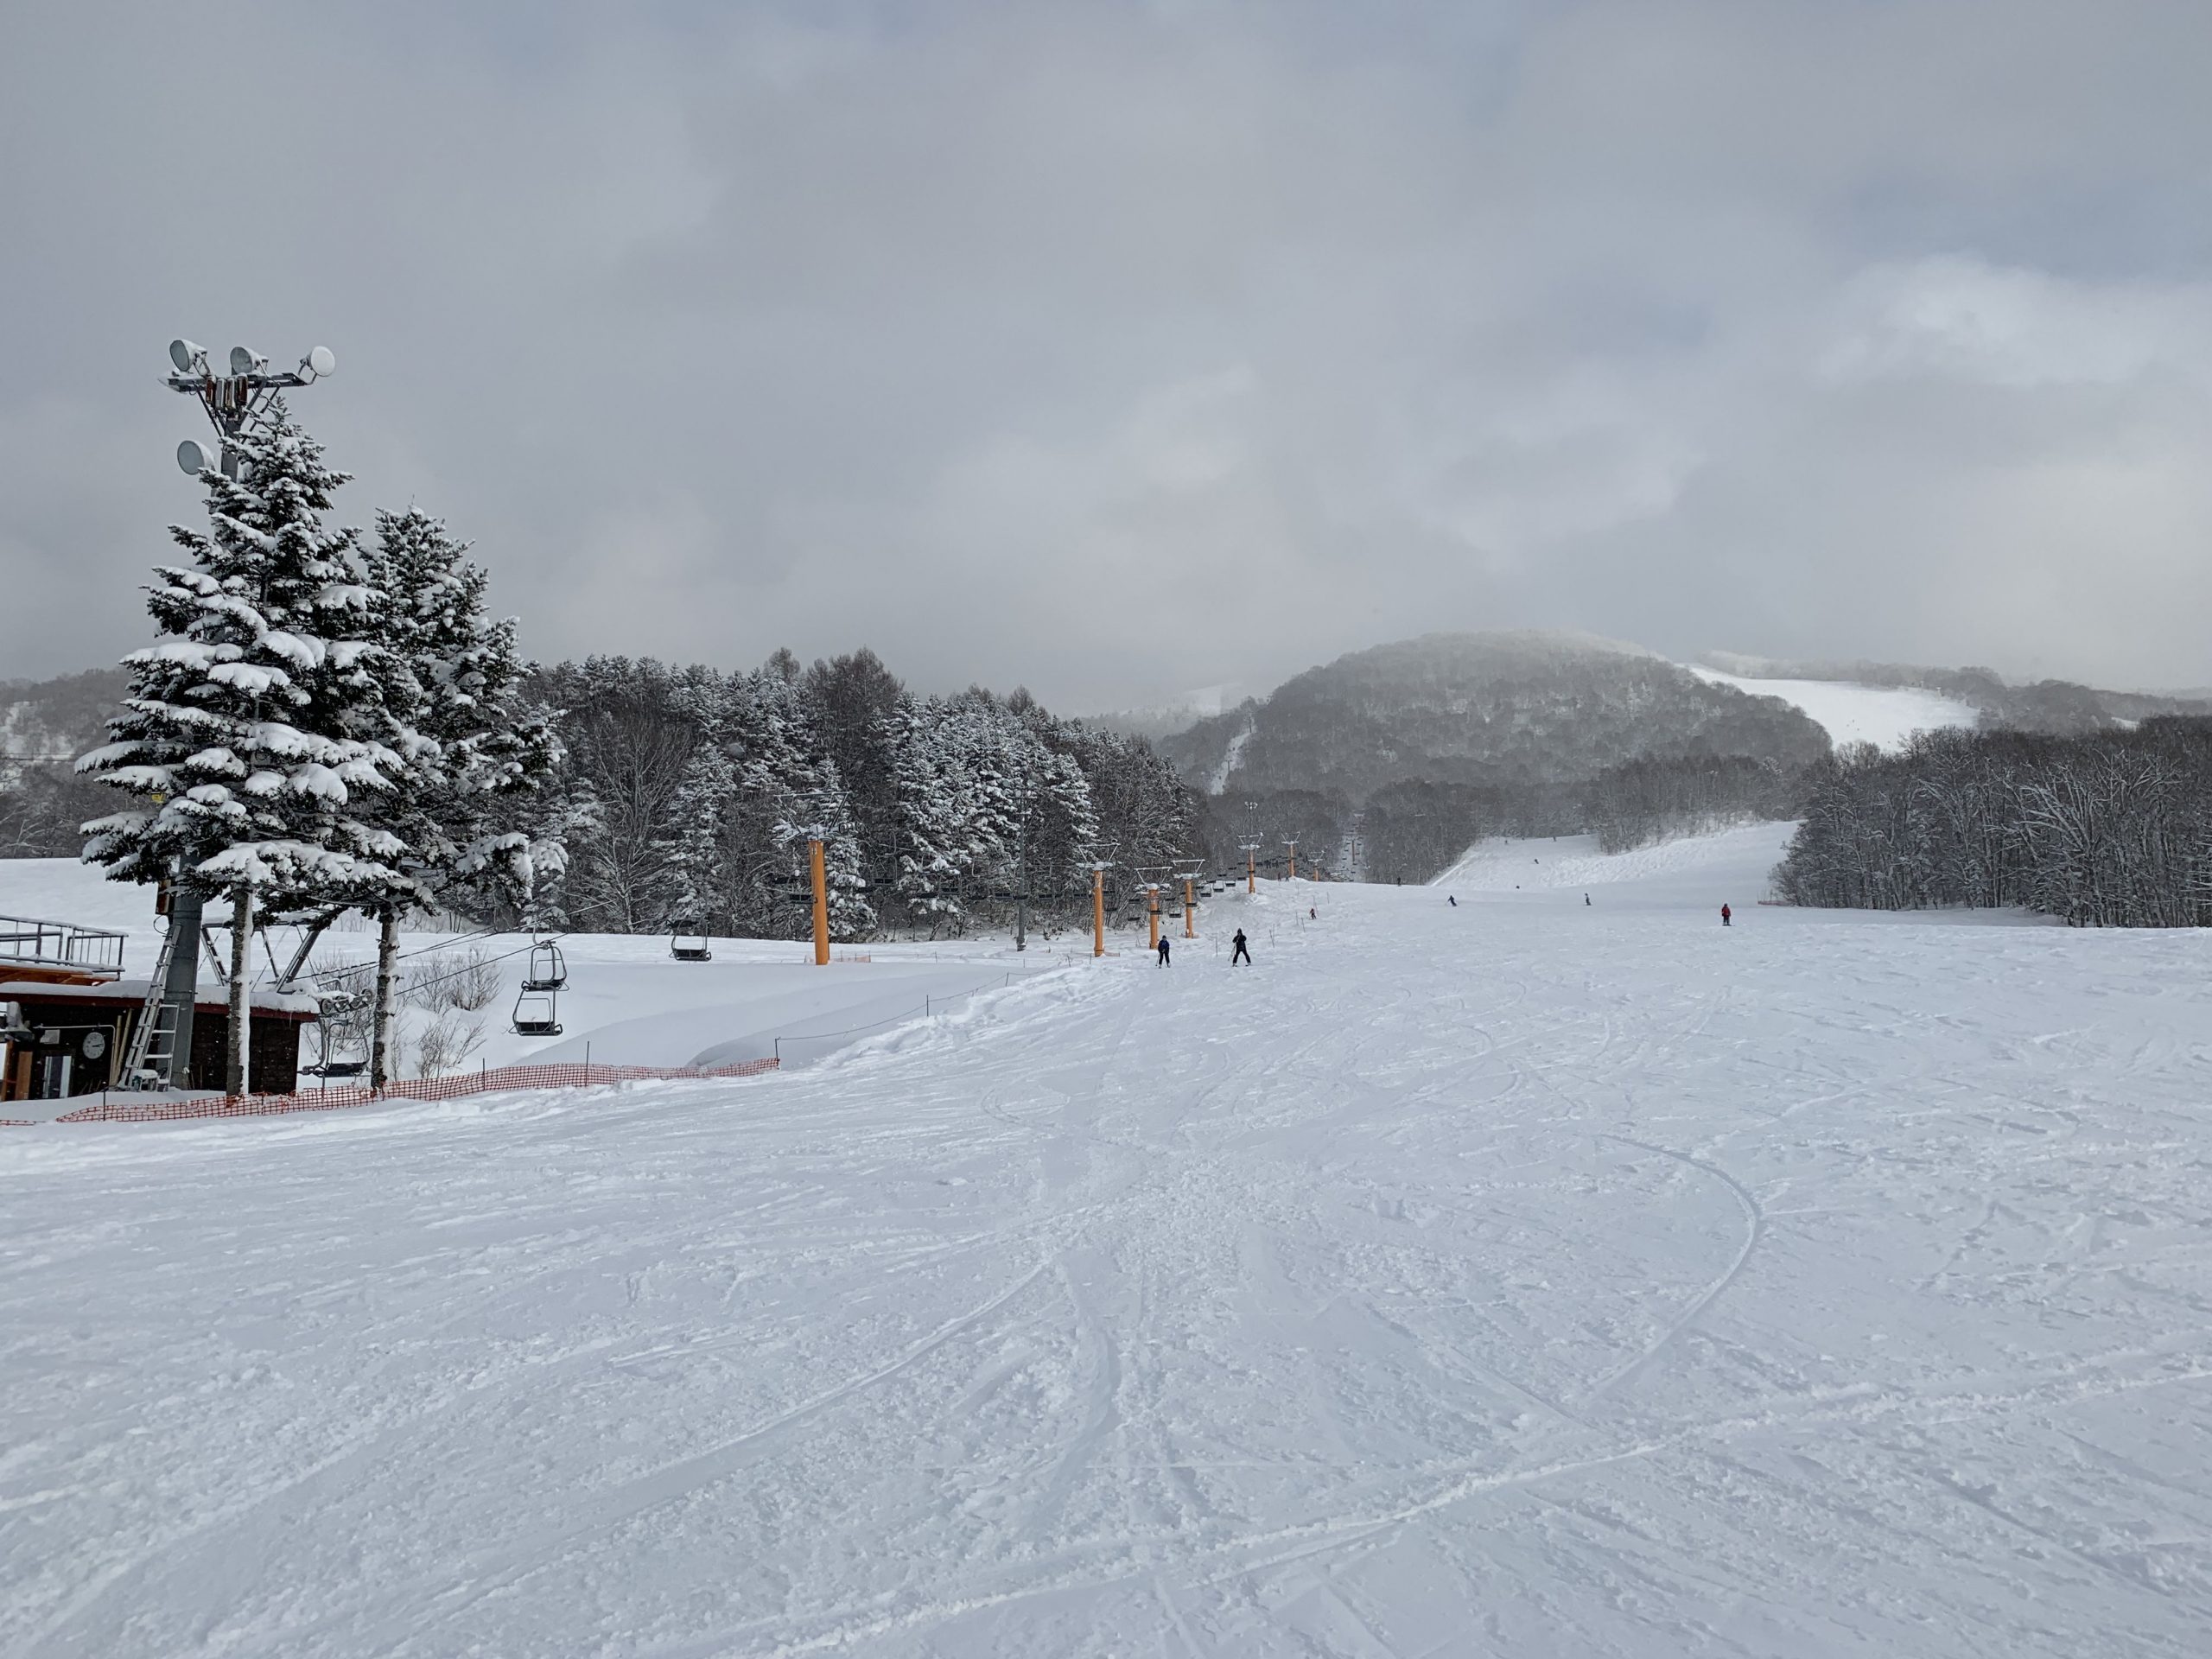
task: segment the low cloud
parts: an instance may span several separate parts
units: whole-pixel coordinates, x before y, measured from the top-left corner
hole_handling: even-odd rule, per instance
[[[299,405],[355,483],[346,516],[415,500],[470,535],[538,655],[621,651],[743,664],[785,642],[809,656],[868,642],[924,685],[1025,683],[1059,707],[1114,706],[1221,681],[1261,685],[1335,652],[1430,627],[1573,625],[1657,645],[1966,661],[2131,684],[2212,683],[2212,650],[2191,620],[2212,603],[2212,276],[2204,240],[2212,127],[2191,68],[2212,60],[2212,12],[2166,3],[1835,7],[1592,2],[1567,7],[1098,5],[657,9],[212,6],[179,14],[47,8],[16,22],[0,73],[0,289],[18,350],[0,393],[0,569],[19,619],[5,672],[50,673],[111,658],[143,636],[136,586],[197,501],[167,456],[198,417],[156,382],[171,334],[289,354],[327,340],[341,369]]]

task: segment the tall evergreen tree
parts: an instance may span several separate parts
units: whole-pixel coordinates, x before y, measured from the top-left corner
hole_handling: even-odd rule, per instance
[[[548,712],[523,697],[515,620],[490,621],[486,614],[486,572],[467,558],[467,547],[439,520],[412,508],[403,513],[378,512],[377,540],[365,558],[381,650],[376,661],[391,742],[402,759],[403,776],[381,803],[385,824],[403,847],[399,863],[409,884],[385,892],[375,906],[379,920],[378,972],[372,1050],[372,1083],[380,1088],[388,1078],[399,918],[406,904],[451,903],[461,895],[525,910],[535,889],[536,864],[558,848],[511,821],[510,803],[540,788],[557,766],[562,752]]]
[[[391,788],[405,767],[404,739],[395,745],[372,632],[373,593],[363,579],[353,531],[325,527],[333,493],[344,481],[279,399],[231,446],[242,464],[237,479],[204,471],[208,531],[170,527],[189,564],[157,569],[148,604],[162,640],[125,658],[132,693],[110,726],[111,742],[80,759],[79,771],[137,798],[140,806],[89,823],[84,856],[118,880],[152,881],[171,875],[204,895],[229,899],[232,912],[232,1047],[226,1088],[241,1093],[250,1085],[247,948],[257,905],[270,912],[378,900],[410,885],[396,862],[404,848],[365,805]]]

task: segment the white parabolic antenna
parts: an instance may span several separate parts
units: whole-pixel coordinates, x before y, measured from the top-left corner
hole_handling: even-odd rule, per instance
[[[241,346],[234,346],[230,352],[230,365],[232,377],[243,377],[252,373],[262,359],[250,348]]]
[[[177,462],[181,469],[188,474],[196,476],[203,471],[217,467],[219,454],[209,446],[197,440],[188,439],[179,444],[176,453]]]
[[[334,354],[327,346],[317,346],[310,350],[307,359],[308,366],[318,377],[327,376],[334,372],[335,363]]]
[[[174,365],[180,373],[188,373],[193,372],[194,361],[201,353],[201,349],[194,342],[181,338],[171,340],[168,349]]]

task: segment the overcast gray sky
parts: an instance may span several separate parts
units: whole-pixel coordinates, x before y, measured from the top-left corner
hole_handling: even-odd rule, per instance
[[[1657,646],[1962,662],[2133,686],[2212,683],[2212,4],[2125,0],[1254,3],[122,6],[0,1],[1,677],[104,663],[148,634],[137,584],[197,494],[169,458],[200,416],[157,382],[173,334],[290,359],[327,341],[340,369],[298,405],[355,483],[345,518],[416,501],[471,537],[537,656],[610,651],[748,665],[782,643],[809,657],[868,643],[923,687],[1024,682],[1058,708],[1108,708],[1226,679],[1255,689],[1339,652],[1436,627],[1577,626]]]

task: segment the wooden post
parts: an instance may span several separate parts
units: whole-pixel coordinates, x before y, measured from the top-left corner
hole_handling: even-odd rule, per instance
[[[1193,878],[1186,875],[1184,881],[1185,927],[1184,935],[1187,938],[1194,938],[1195,900],[1193,890],[1194,885]]]
[[[1104,913],[1103,887],[1103,866],[1094,866],[1094,957],[1103,957],[1104,952]]]
[[[1155,882],[1148,887],[1149,946],[1157,954],[1160,941],[1160,914],[1159,886]]]
[[[830,961],[830,942],[823,842],[818,838],[810,840],[810,858],[813,894],[813,926],[814,959],[817,965],[826,965]]]

